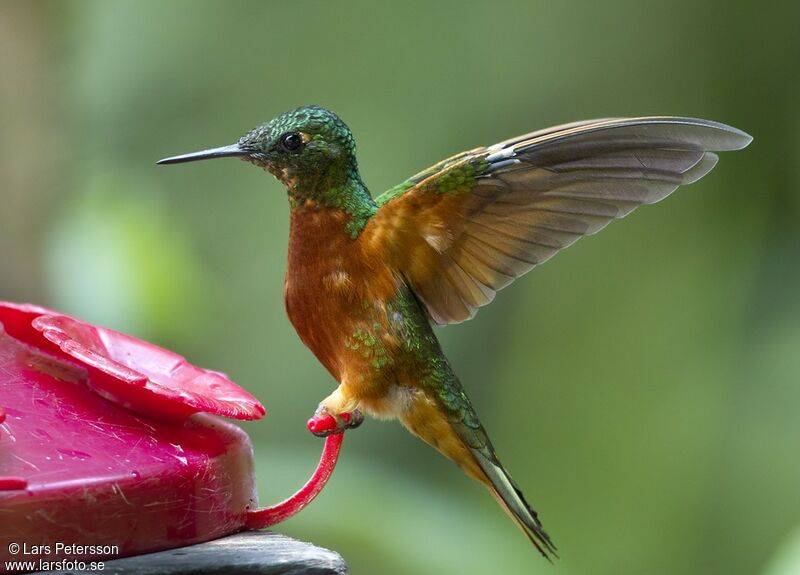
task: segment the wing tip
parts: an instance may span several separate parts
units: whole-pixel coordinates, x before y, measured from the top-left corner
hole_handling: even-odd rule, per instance
[[[740,129],[725,123],[693,117],[671,116],[654,116],[650,117],[632,118],[628,120],[631,123],[648,123],[689,125],[710,128],[724,133],[727,137],[725,144],[707,151],[733,151],[746,148],[753,140],[752,136],[746,132]]]
[[[590,134],[594,132],[646,125],[681,126],[703,128],[711,132],[704,134],[702,138],[694,143],[699,144],[701,149],[708,151],[733,151],[745,148],[752,142],[753,137],[744,131],[724,123],[698,118],[678,116],[639,116],[641,117],[611,118],[594,121],[590,120],[544,130],[541,134],[537,133],[531,134],[532,138],[527,140],[511,140],[505,141],[521,147],[529,146],[538,147],[538,145],[580,135]],[[716,137],[711,135],[715,133]]]
[[[701,160],[694,166],[682,174],[682,180],[681,185],[686,185],[694,183],[707,175],[717,164],[719,160],[719,156],[715,153],[711,152],[705,152]]]

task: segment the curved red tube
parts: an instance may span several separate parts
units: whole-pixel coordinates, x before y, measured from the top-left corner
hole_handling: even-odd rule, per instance
[[[331,475],[337,463],[344,433],[336,433],[326,437],[324,448],[318,465],[312,476],[301,489],[285,500],[273,506],[248,511],[245,522],[245,529],[263,529],[284,521],[288,519],[306,507],[323,489]]]

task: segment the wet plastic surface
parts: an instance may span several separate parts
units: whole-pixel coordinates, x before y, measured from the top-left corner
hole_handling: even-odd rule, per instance
[[[251,446],[248,436],[234,425],[199,410],[242,419],[257,419],[266,413],[258,401],[221,374],[195,367],[174,353],[120,333],[90,325],[44,308],[0,302],[0,539],[0,559],[59,559],[49,552],[9,558],[9,543],[25,544],[29,549],[61,542],[88,545],[117,545],[121,556],[177,547],[215,538],[242,530],[268,527],[300,511],[320,492],[335,467],[343,435],[329,436],[317,471],[302,489],[273,508],[257,509]]]
[[[3,380],[0,395],[7,416],[0,426],[0,557],[7,558],[9,543],[52,546],[56,541],[89,545],[110,544],[119,545],[120,556],[173,547],[218,537],[241,529],[248,507],[255,505],[252,451],[248,436],[237,427],[212,416],[198,415],[179,425],[147,419],[103,399],[86,387],[87,370],[39,352],[0,332],[0,370]]]

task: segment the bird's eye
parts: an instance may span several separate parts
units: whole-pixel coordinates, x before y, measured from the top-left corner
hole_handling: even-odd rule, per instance
[[[300,150],[304,144],[302,136],[299,133],[294,132],[282,135],[280,142],[282,148],[287,151],[292,152],[296,152]]]

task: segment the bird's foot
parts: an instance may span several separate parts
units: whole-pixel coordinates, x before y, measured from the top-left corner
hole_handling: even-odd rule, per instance
[[[319,437],[325,437],[332,434],[341,433],[348,429],[356,428],[363,423],[364,417],[362,413],[358,408],[350,412],[343,412],[337,415],[329,414],[322,405],[320,407],[312,418],[308,420],[307,425],[310,432]]]

